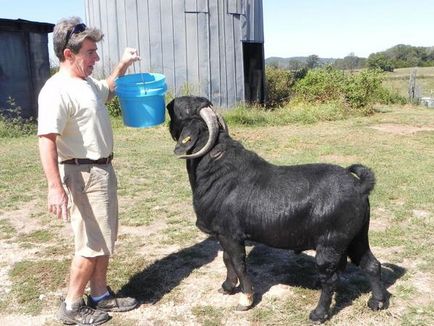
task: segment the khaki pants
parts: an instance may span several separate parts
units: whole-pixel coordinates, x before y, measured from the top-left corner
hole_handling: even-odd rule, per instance
[[[118,230],[118,212],[117,189],[117,181],[115,173],[111,164],[103,164],[99,165],[89,164],[83,164],[79,165],[71,164],[59,164],[62,179],[69,198],[68,208],[70,213],[72,226],[74,234],[75,249],[75,253],[80,256],[87,257],[93,257],[105,255],[112,255],[114,251],[114,245],[117,238]]]

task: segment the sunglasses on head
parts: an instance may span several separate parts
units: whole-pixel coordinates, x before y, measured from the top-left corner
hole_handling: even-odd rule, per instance
[[[83,23],[78,23],[80,24],[76,24],[72,29],[68,31],[66,35],[66,40],[63,49],[66,49],[67,46],[69,41],[73,34],[78,34],[86,30],[87,26]]]

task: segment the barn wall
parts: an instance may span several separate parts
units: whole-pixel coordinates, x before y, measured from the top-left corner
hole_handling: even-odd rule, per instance
[[[243,59],[243,42],[252,42],[263,43],[262,0],[86,0],[86,24],[103,29],[105,38],[100,46],[101,61],[97,70],[99,74],[105,76],[109,74],[127,46],[137,48],[142,58],[140,62],[129,68],[128,73],[143,72],[159,72],[166,76],[170,92],[174,95],[181,95],[188,92],[210,98],[216,106],[229,107],[243,101],[245,93]]]

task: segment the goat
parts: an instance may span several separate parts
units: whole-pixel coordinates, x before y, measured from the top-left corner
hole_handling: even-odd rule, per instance
[[[381,280],[381,265],[371,252],[368,240],[368,233],[370,216],[369,193],[374,189],[375,179],[373,172],[363,165],[355,164],[345,168],[330,164],[309,164],[289,166],[277,166],[269,163],[253,152],[246,149],[229,135],[224,119],[213,109],[210,101],[202,97],[185,96],[176,98],[167,105],[170,121],[169,127],[172,138],[177,142],[174,153],[185,160],[193,196],[193,204],[197,219],[196,225],[200,230],[217,238],[223,250],[223,258],[228,274],[222,285],[223,293],[232,294],[240,281],[241,296],[237,310],[247,310],[254,304],[254,295],[252,283],[246,272],[246,260],[245,241],[250,240],[277,248],[289,249],[299,252],[312,249],[316,251],[315,260],[322,289],[318,304],[308,317],[315,322],[325,322],[329,317],[329,310],[338,277],[338,270],[345,268],[348,257],[365,272],[370,282],[373,294],[367,305],[373,310],[385,309],[388,305],[389,295]]]

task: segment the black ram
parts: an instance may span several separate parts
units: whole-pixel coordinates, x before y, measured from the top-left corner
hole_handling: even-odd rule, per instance
[[[365,272],[371,284],[372,292],[368,305],[374,310],[387,308],[389,296],[381,280],[381,265],[371,252],[368,241],[370,210],[368,195],[374,187],[375,179],[371,170],[359,164],[345,168],[329,164],[312,164],[289,166],[277,166],[269,163],[230,137],[224,119],[213,110],[211,102],[204,97],[178,97],[167,105],[170,118],[170,132],[176,143],[175,153],[186,160],[189,179],[193,194],[193,203],[199,229],[216,237],[223,248],[223,258],[228,274],[221,287],[225,293],[233,293],[239,281],[242,294],[237,308],[243,310],[250,308],[253,303],[253,286],[246,272],[245,240],[251,240],[278,248],[291,249],[298,252],[312,249],[316,251],[315,259],[319,274],[322,290],[318,305],[310,314],[311,321],[323,322],[329,318],[329,310],[338,277],[338,270],[345,268],[348,257]]]

